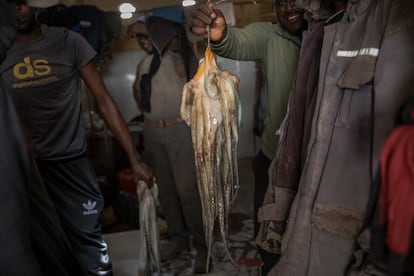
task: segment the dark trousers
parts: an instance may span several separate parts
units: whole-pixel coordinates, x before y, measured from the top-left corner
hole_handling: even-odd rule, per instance
[[[38,161],[39,172],[54,204],[60,219],[62,226],[68,237],[72,247],[81,264],[86,268],[88,275],[94,275],[107,276],[112,275],[112,270],[111,263],[107,254],[107,244],[102,240],[101,231],[101,225],[99,221],[100,214],[104,206],[103,198],[98,185],[94,171],[89,161],[84,157],[61,161]]]
[[[258,210],[263,204],[264,197],[268,186],[269,177],[268,176],[268,170],[270,166],[272,161],[260,150],[253,161],[253,168],[255,180],[254,201],[254,237],[256,237],[259,229],[258,214]],[[261,270],[262,272],[262,276],[265,276],[273,267],[277,262],[280,256],[279,254],[270,253],[264,250],[259,246],[257,246],[258,252],[263,262]]]

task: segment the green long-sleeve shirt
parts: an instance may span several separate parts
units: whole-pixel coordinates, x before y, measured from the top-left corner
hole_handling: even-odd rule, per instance
[[[214,52],[219,55],[228,58],[236,60],[261,60],[264,66],[267,84],[267,105],[261,142],[261,149],[266,156],[272,160],[276,152],[278,141],[276,133],[286,113],[289,95],[294,79],[297,66],[300,47],[300,38],[291,34],[279,25],[270,23],[261,22],[251,24],[242,29],[238,28],[228,28],[227,33],[223,40],[219,43],[211,46]]]

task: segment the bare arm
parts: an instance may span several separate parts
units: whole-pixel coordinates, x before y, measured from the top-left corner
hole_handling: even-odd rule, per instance
[[[129,159],[136,183],[139,180],[144,180],[150,186],[152,186],[153,176],[153,172],[147,165],[143,163],[134,145],[128,128],[119,110],[104,84],[100,74],[94,62],[90,62],[80,70],[83,79],[95,98],[103,118],[127,154]]]

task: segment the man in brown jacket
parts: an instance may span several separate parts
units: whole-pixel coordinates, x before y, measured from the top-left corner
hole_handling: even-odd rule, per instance
[[[303,106],[289,109],[288,122],[283,134],[279,154],[275,161],[272,182],[279,184],[267,194],[261,215],[267,219],[263,225],[265,234],[257,240],[269,244],[278,240],[282,242],[282,258],[268,275],[385,275],[386,272],[367,258],[370,249],[369,230],[363,226],[367,213],[367,206],[373,180],[377,172],[380,150],[387,135],[394,126],[394,121],[402,104],[414,94],[411,86],[414,69],[412,61],[414,57],[414,11],[414,5],[398,0],[363,1],[357,0],[348,2],[345,11],[339,16],[326,10],[319,0],[298,0],[296,4],[305,7],[310,24],[308,34],[315,30],[316,23],[323,19],[322,32],[318,34],[320,41],[320,58],[314,74],[319,74],[309,97],[305,97]],[[295,164],[284,163],[283,154],[284,146],[289,145],[289,132],[299,125],[304,129],[296,144],[301,147]],[[272,231],[273,226],[283,222],[287,224],[286,232]],[[302,120],[295,120],[298,110],[302,112]],[[296,179],[291,179],[292,173],[296,175]],[[303,85],[297,80],[296,86]],[[308,35],[304,34],[304,44]],[[280,168],[278,164],[287,164]],[[304,51],[311,48],[303,47]]]

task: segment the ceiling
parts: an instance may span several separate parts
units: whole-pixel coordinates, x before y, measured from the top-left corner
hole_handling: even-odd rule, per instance
[[[176,5],[180,5],[182,1],[180,0],[120,0],[61,0],[61,2],[67,5],[94,5],[99,6],[103,10],[108,11],[112,11],[116,10],[120,4],[124,2],[128,2],[135,6],[138,11],[143,11],[150,10],[156,7],[162,7]],[[226,0],[222,2],[232,2],[235,4],[248,4],[255,5],[254,2],[256,2],[256,5],[260,5],[264,3],[272,3],[272,0],[255,0],[257,1],[249,0]],[[197,3],[206,2],[198,0]]]
[[[274,0],[257,0],[253,2],[253,0],[224,0],[223,6],[229,6],[231,2],[234,9],[234,13],[233,15],[235,23],[234,26],[241,27],[253,22],[266,21],[276,21],[276,16],[272,8]],[[137,8],[137,13],[142,12],[149,12],[154,8],[180,5],[183,0],[61,0],[61,3],[68,6],[77,5],[92,5],[106,12],[110,12],[117,11],[120,4],[125,2],[129,2]],[[121,24],[122,28],[119,39],[114,42],[111,47],[113,51],[128,51],[138,49],[137,46],[136,41],[127,39],[126,34],[126,26],[135,21],[137,17],[136,16],[128,20],[122,20]],[[189,38],[193,43],[195,48],[200,44],[204,43],[202,38],[189,34]],[[189,22],[190,15],[196,6],[184,8],[185,23]],[[207,1],[205,0],[196,0],[198,4]],[[224,9],[223,11],[227,19],[228,17]]]
[[[67,5],[94,5],[105,11],[116,11],[119,5],[124,2],[128,2],[135,6],[138,11],[146,11],[150,10],[155,7],[159,7],[176,5],[182,2],[178,0],[127,0],[123,1],[119,0],[62,0],[61,2]]]
[[[273,0],[225,0],[225,2],[233,2],[237,26],[243,26],[251,22],[264,21],[275,21],[275,15],[272,10],[272,6]],[[170,6],[176,5],[180,5],[182,1],[180,0],[61,0],[62,3],[69,6],[74,5],[93,5],[104,11],[117,11],[120,4],[124,2],[129,2],[136,7],[138,12],[150,11],[154,8]],[[191,11],[194,7],[186,8],[187,11]],[[205,1],[198,0],[197,2],[201,3]]]

